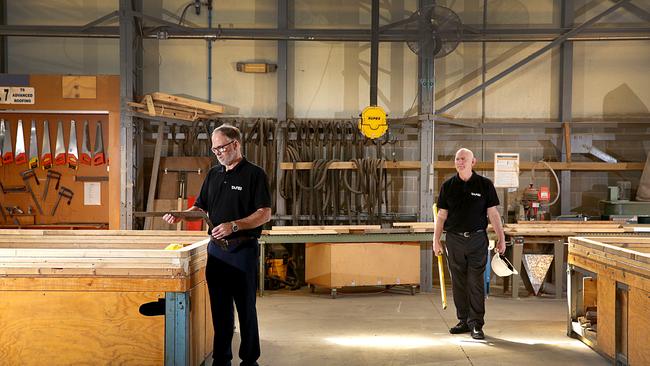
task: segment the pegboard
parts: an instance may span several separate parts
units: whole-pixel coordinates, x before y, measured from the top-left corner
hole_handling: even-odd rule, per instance
[[[38,167],[33,169],[39,184],[32,177],[28,181],[42,209],[42,214],[38,212],[31,196],[28,192],[12,193],[0,193],[0,201],[5,208],[18,206],[26,214],[31,206],[34,216],[17,216],[21,224],[79,224],[96,223],[109,224],[109,214],[107,206],[109,198],[109,172],[108,157],[109,138],[108,113],[75,113],[27,112],[9,112],[1,111],[0,118],[4,119],[6,128],[11,128],[11,142],[15,160],[16,138],[24,140],[25,151],[29,156],[30,145],[30,128],[34,120],[36,126],[39,160],[43,154],[42,150],[44,127],[44,120],[48,121],[48,127],[53,160],[56,146],[58,121],[62,122],[65,150],[67,152],[70,142],[71,120],[75,121],[78,156],[77,169],[70,168],[67,162],[63,165],[54,165],[49,170],[55,171],[61,174],[59,185],[68,188],[74,193],[69,206],[67,198],[62,197],[53,216],[52,210],[60,196],[55,188],[56,180],[51,179],[46,196],[44,192],[48,170],[43,168],[41,160]],[[101,124],[103,149],[105,156],[104,164],[95,166],[82,164],[80,157],[84,135],[84,120],[89,122],[89,148],[91,155],[96,145],[96,125]],[[29,158],[27,163],[18,165],[14,162],[0,166],[0,180],[6,188],[26,185],[20,173],[29,169]],[[84,205],[84,185],[87,180],[99,185],[100,205]],[[0,225],[14,225],[14,220],[7,216],[4,223],[0,215]],[[22,120],[23,136],[17,136],[18,120]]]

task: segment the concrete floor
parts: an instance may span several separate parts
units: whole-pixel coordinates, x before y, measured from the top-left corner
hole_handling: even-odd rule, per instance
[[[455,310],[450,293],[448,309],[442,310],[439,292],[436,288],[434,294],[417,294],[411,297],[406,290],[393,289],[385,292],[380,288],[365,289],[341,290],[337,299],[330,299],[329,291],[323,290],[312,294],[305,289],[294,292],[284,291],[270,291],[258,300],[262,353],[259,363],[264,366],[317,365],[355,366],[366,365],[521,365],[609,365],[606,360],[579,341],[566,336],[566,300],[531,297],[514,300],[508,297],[491,296],[486,303],[485,341],[473,341],[469,334],[451,335],[447,329],[456,324]],[[233,344],[234,356],[233,365],[238,365],[237,353],[240,341],[236,333]]]

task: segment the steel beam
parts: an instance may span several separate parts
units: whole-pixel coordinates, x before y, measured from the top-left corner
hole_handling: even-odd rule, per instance
[[[134,49],[135,21],[133,17],[126,15],[133,11],[133,2],[129,0],[119,0],[120,28],[120,117],[120,229],[132,229],[134,174],[133,118],[130,113],[127,103],[133,100],[134,91],[136,87],[135,68],[136,59]]]
[[[431,117],[421,121],[421,125],[419,131],[420,153],[421,166],[420,170],[419,209],[419,222],[432,221],[433,217],[432,207],[433,203],[434,181],[433,161],[435,160],[434,147],[434,121]],[[420,42],[420,53],[418,57],[418,79],[419,83],[418,88],[419,100],[418,111],[419,115],[432,116],[434,109],[434,59],[432,44]],[[421,244],[421,292],[431,292],[433,287],[431,274],[433,262],[433,255],[432,242]],[[434,0],[419,0],[420,9],[434,5]],[[425,22],[424,18],[419,18],[418,22]]]
[[[8,73],[8,51],[7,36],[0,36],[0,73]],[[0,25],[6,25],[7,21],[7,0],[0,0]]]
[[[188,27],[146,16],[145,19],[154,22],[156,26],[146,26],[142,28],[144,38],[157,39],[157,30],[164,29],[169,39],[258,40],[321,41],[346,41],[369,42],[371,38],[371,29],[291,29],[241,28],[222,28],[220,25],[214,28]],[[81,38],[120,38],[119,26],[95,26],[87,28],[83,26],[29,25],[0,25],[0,36],[54,37]],[[563,28],[503,28],[499,29],[488,29],[480,33],[463,33],[460,42],[537,42],[552,41],[568,31]],[[650,40],[650,27],[628,27],[596,28],[568,36],[567,40],[577,41],[622,40]],[[379,33],[379,42],[403,42],[409,40],[417,40],[417,33],[396,29],[390,29]]]
[[[640,18],[642,20],[646,22],[650,22],[650,12],[649,12],[644,9],[643,9],[632,3],[627,3],[623,5],[626,10]],[[611,0],[612,2],[616,2],[616,0]]]
[[[370,105],[375,106],[377,105],[378,84],[378,73],[379,51],[379,0],[372,0],[371,11],[371,45],[370,76]]]
[[[111,19],[119,17],[119,13],[118,11],[114,11],[95,20],[90,22],[80,28],[81,31],[87,31],[87,30],[99,25]]]
[[[277,46],[277,121],[278,121],[276,140],[276,161],[281,162],[284,158],[283,154],[285,145],[284,136],[282,129],[287,118],[288,110],[288,41],[284,40],[279,40]],[[278,28],[282,30],[288,29],[289,23],[289,0],[278,0],[277,6],[278,12]],[[275,195],[276,211],[276,215],[286,215],[286,202],[280,193],[280,184],[276,179]],[[282,172],[280,168],[280,164],[277,164],[275,174],[276,178],[282,176]],[[275,225],[282,225],[285,221],[278,221]]]
[[[630,0],[622,0],[609,8],[561,36],[557,38],[547,45],[511,66],[484,83],[474,88],[436,111],[437,114],[445,112],[492,84],[500,80],[514,71],[525,65],[555,47],[561,44],[569,38],[595,23],[599,20],[615,11]]]
[[[572,41],[566,41],[560,47],[560,120],[570,128],[572,117],[572,91],[573,69],[573,45]],[[561,211],[561,215],[568,215],[571,211],[571,170],[563,170],[560,177],[561,187],[559,187]],[[572,27],[575,17],[574,0],[563,0],[561,4],[561,21],[563,27]],[[567,154],[567,147],[571,143],[564,137],[561,149],[561,161],[565,162],[571,160],[571,156]],[[565,137],[567,134],[560,134]]]

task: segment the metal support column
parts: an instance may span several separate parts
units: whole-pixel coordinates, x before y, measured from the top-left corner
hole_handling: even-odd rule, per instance
[[[278,125],[275,144],[276,148],[276,161],[281,163],[284,158],[284,149],[285,145],[283,128],[286,128],[288,97],[288,41],[280,39],[277,43],[277,121]],[[278,0],[278,28],[285,31],[288,27],[289,21],[289,0]],[[279,180],[276,179],[275,193],[276,215],[286,215],[286,201],[280,194],[280,187]],[[276,166],[275,176],[280,178],[283,174],[279,163]],[[283,225],[285,221],[277,221],[275,225]]]
[[[375,106],[377,105],[378,93],[378,66],[379,58],[378,60],[379,46],[379,0],[372,0],[371,13],[371,49],[370,72],[370,105]]]
[[[119,4],[120,30],[120,123],[120,183],[121,187],[120,194],[120,229],[132,229],[132,225],[134,174],[133,118],[130,113],[127,103],[133,100],[134,90],[137,86],[136,84],[135,67],[136,59],[134,50],[135,20],[131,13],[134,9],[132,0],[120,0]]]
[[[0,36],[0,73],[8,73],[8,51],[7,36]],[[7,0],[0,0],[0,24],[5,25],[7,24]]]
[[[434,107],[434,60],[432,46],[426,44],[421,44],[422,50],[418,57],[418,82],[419,99],[418,114],[428,117],[420,121],[419,137],[420,145],[420,159],[422,163],[420,168],[419,221],[424,222],[433,220],[433,211],[432,213],[434,176],[433,168],[434,154],[434,122],[432,118]],[[421,292],[431,292],[433,288],[433,280],[431,276],[433,263],[433,251],[432,242],[421,244]],[[420,0],[420,10],[435,3],[430,0]],[[422,22],[426,19],[420,18],[417,22]]]
[[[190,365],[190,301],[189,292],[167,292],[165,296],[165,355],[164,366],[186,366]]]
[[[560,47],[560,116],[561,122],[565,123],[570,132],[572,114],[572,91],[573,69],[573,41],[565,41]],[[568,215],[571,211],[571,170],[562,170],[561,175],[560,201],[561,207],[561,215]],[[563,0],[561,6],[561,23],[563,27],[573,27],[575,13],[573,0]],[[567,150],[570,145],[570,133],[562,133],[561,161],[565,162],[571,160],[570,151]]]

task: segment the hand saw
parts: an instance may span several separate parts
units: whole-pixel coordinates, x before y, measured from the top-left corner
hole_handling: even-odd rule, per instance
[[[5,166],[13,162],[13,149],[11,139],[12,141],[11,134],[11,124],[3,119],[0,128],[2,128],[4,132],[4,140],[2,146],[2,161]]]
[[[56,140],[55,152],[54,157],[54,165],[65,165],[67,160],[66,153],[66,149],[64,139],[64,134],[63,130],[62,121],[58,121]]]
[[[25,144],[22,120],[18,120],[18,124],[16,138],[15,164],[18,165],[25,164],[27,161],[27,156],[25,150]]]
[[[5,137],[5,127],[4,120],[3,118],[0,122],[0,166],[4,165],[3,164],[2,158],[3,154],[4,141]]]
[[[102,126],[101,121],[97,121],[96,128],[95,142],[95,146],[93,154],[93,165],[96,166],[106,163],[105,155],[104,152],[103,143]]]
[[[91,158],[90,147],[89,132],[89,128],[88,121],[85,119],[83,127],[83,132],[82,147],[79,162],[85,165],[91,165],[92,161]]]
[[[49,124],[48,120],[45,120],[44,123],[43,135],[43,139],[41,153],[41,165],[42,169],[51,169],[53,161],[50,143],[50,137]]]
[[[70,139],[67,154],[67,158],[68,166],[72,169],[78,169],[78,152],[76,126],[76,122],[73,120],[71,120]]]
[[[36,121],[32,119],[31,124],[30,133],[29,160],[29,169],[36,169],[39,165],[38,143],[37,136],[36,125]]]

